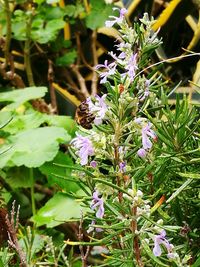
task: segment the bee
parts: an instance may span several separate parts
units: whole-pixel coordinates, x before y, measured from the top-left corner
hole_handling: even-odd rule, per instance
[[[76,122],[84,128],[87,129],[92,129],[92,124],[95,118],[94,114],[91,114],[89,111],[88,105],[85,100],[84,102],[81,103],[78,107],[76,111],[75,118]]]

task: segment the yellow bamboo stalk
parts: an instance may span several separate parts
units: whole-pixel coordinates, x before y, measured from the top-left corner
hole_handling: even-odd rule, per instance
[[[71,38],[70,26],[69,23],[66,22],[64,28],[64,39],[66,40],[70,40]],[[65,4],[64,0],[60,0],[59,2],[59,6],[62,8],[66,7],[65,6]]]
[[[77,97],[71,94],[65,89],[64,89],[59,85],[55,83],[52,83],[52,85],[55,89],[56,90],[63,96],[73,104],[78,107],[81,103],[81,102],[80,99],[79,101]]]
[[[156,21],[152,28],[155,32],[156,31],[161,27],[167,22],[171,15],[174,11],[177,6],[182,0],[172,0],[164,10],[161,14],[160,16]]]

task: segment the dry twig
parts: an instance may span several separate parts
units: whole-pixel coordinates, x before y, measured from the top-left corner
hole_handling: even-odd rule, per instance
[[[19,212],[20,206],[18,206],[17,211],[16,213],[15,208],[15,201],[13,201],[11,213],[10,220],[8,214],[6,216],[5,221],[7,226],[8,232],[8,244],[14,249],[15,249],[19,256],[20,260],[20,267],[28,267],[27,263],[26,262],[26,257],[23,251],[20,246],[17,236],[17,234],[19,223]],[[15,217],[16,214],[16,219]]]

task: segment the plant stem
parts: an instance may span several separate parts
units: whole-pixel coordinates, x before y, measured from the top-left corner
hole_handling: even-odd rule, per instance
[[[30,49],[31,39],[30,40],[31,29],[33,14],[31,14],[27,21],[26,30],[26,39],[24,49],[24,62],[26,70],[27,77],[29,85],[29,86],[33,86],[35,85],[34,81],[33,76],[31,65],[30,53]]]
[[[96,43],[97,35],[96,31],[93,31],[92,36],[92,48],[93,62],[94,68],[93,66],[92,82],[91,89],[91,93],[92,95],[96,95],[97,93],[97,89],[98,77],[97,73],[95,69],[95,67],[98,63],[98,60],[96,48]]]
[[[30,168],[30,173],[31,187],[31,200],[32,210],[32,214],[35,215],[36,213],[35,201],[34,194],[34,181],[33,168]]]
[[[133,250],[135,253],[136,260],[139,267],[143,267],[143,262],[142,264],[140,253],[139,242],[138,235],[135,234],[137,233],[135,233],[137,229],[137,223],[136,219],[133,219],[132,222],[132,232],[134,237],[133,238]],[[137,206],[134,206],[132,210],[134,218],[136,216],[137,212]]]
[[[9,0],[3,0],[5,1],[5,5],[6,21],[6,37],[5,50],[4,54],[5,52],[5,63],[4,68],[6,68],[8,64],[8,63],[10,60],[10,54],[9,52],[10,48],[11,36],[12,32],[11,27],[11,13],[9,5]]]
[[[58,113],[57,105],[56,96],[55,90],[53,86],[54,75],[53,66],[53,62],[50,60],[48,60],[48,79],[50,91],[51,104],[53,111],[53,113]]]
[[[87,0],[83,0],[84,6],[87,14],[88,12],[89,14],[90,8],[90,7]]]

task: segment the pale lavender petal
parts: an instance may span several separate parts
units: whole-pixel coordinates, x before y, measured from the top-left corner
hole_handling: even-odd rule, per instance
[[[116,22],[116,19],[112,21],[107,21],[105,22],[105,26],[109,28],[113,26]]]
[[[126,172],[126,163],[124,162],[120,162],[119,164],[119,168],[120,172]]]
[[[87,137],[82,136],[79,134],[77,134],[77,137],[73,139],[71,143],[77,151],[76,152],[80,159],[80,164],[82,165],[86,165],[88,162],[88,157],[94,155],[94,148],[93,148],[91,140]]]
[[[94,168],[98,167],[97,166],[97,162],[93,160],[93,161],[90,162],[90,166]]]
[[[144,149],[146,150],[147,149],[151,149],[152,145],[152,143],[149,138],[145,132],[142,132],[142,144]]]
[[[137,151],[137,155],[142,158],[145,158],[147,153],[145,149],[141,148]]]
[[[160,246],[156,240],[154,243],[153,254],[156,256],[160,256],[161,254],[161,250]]]

